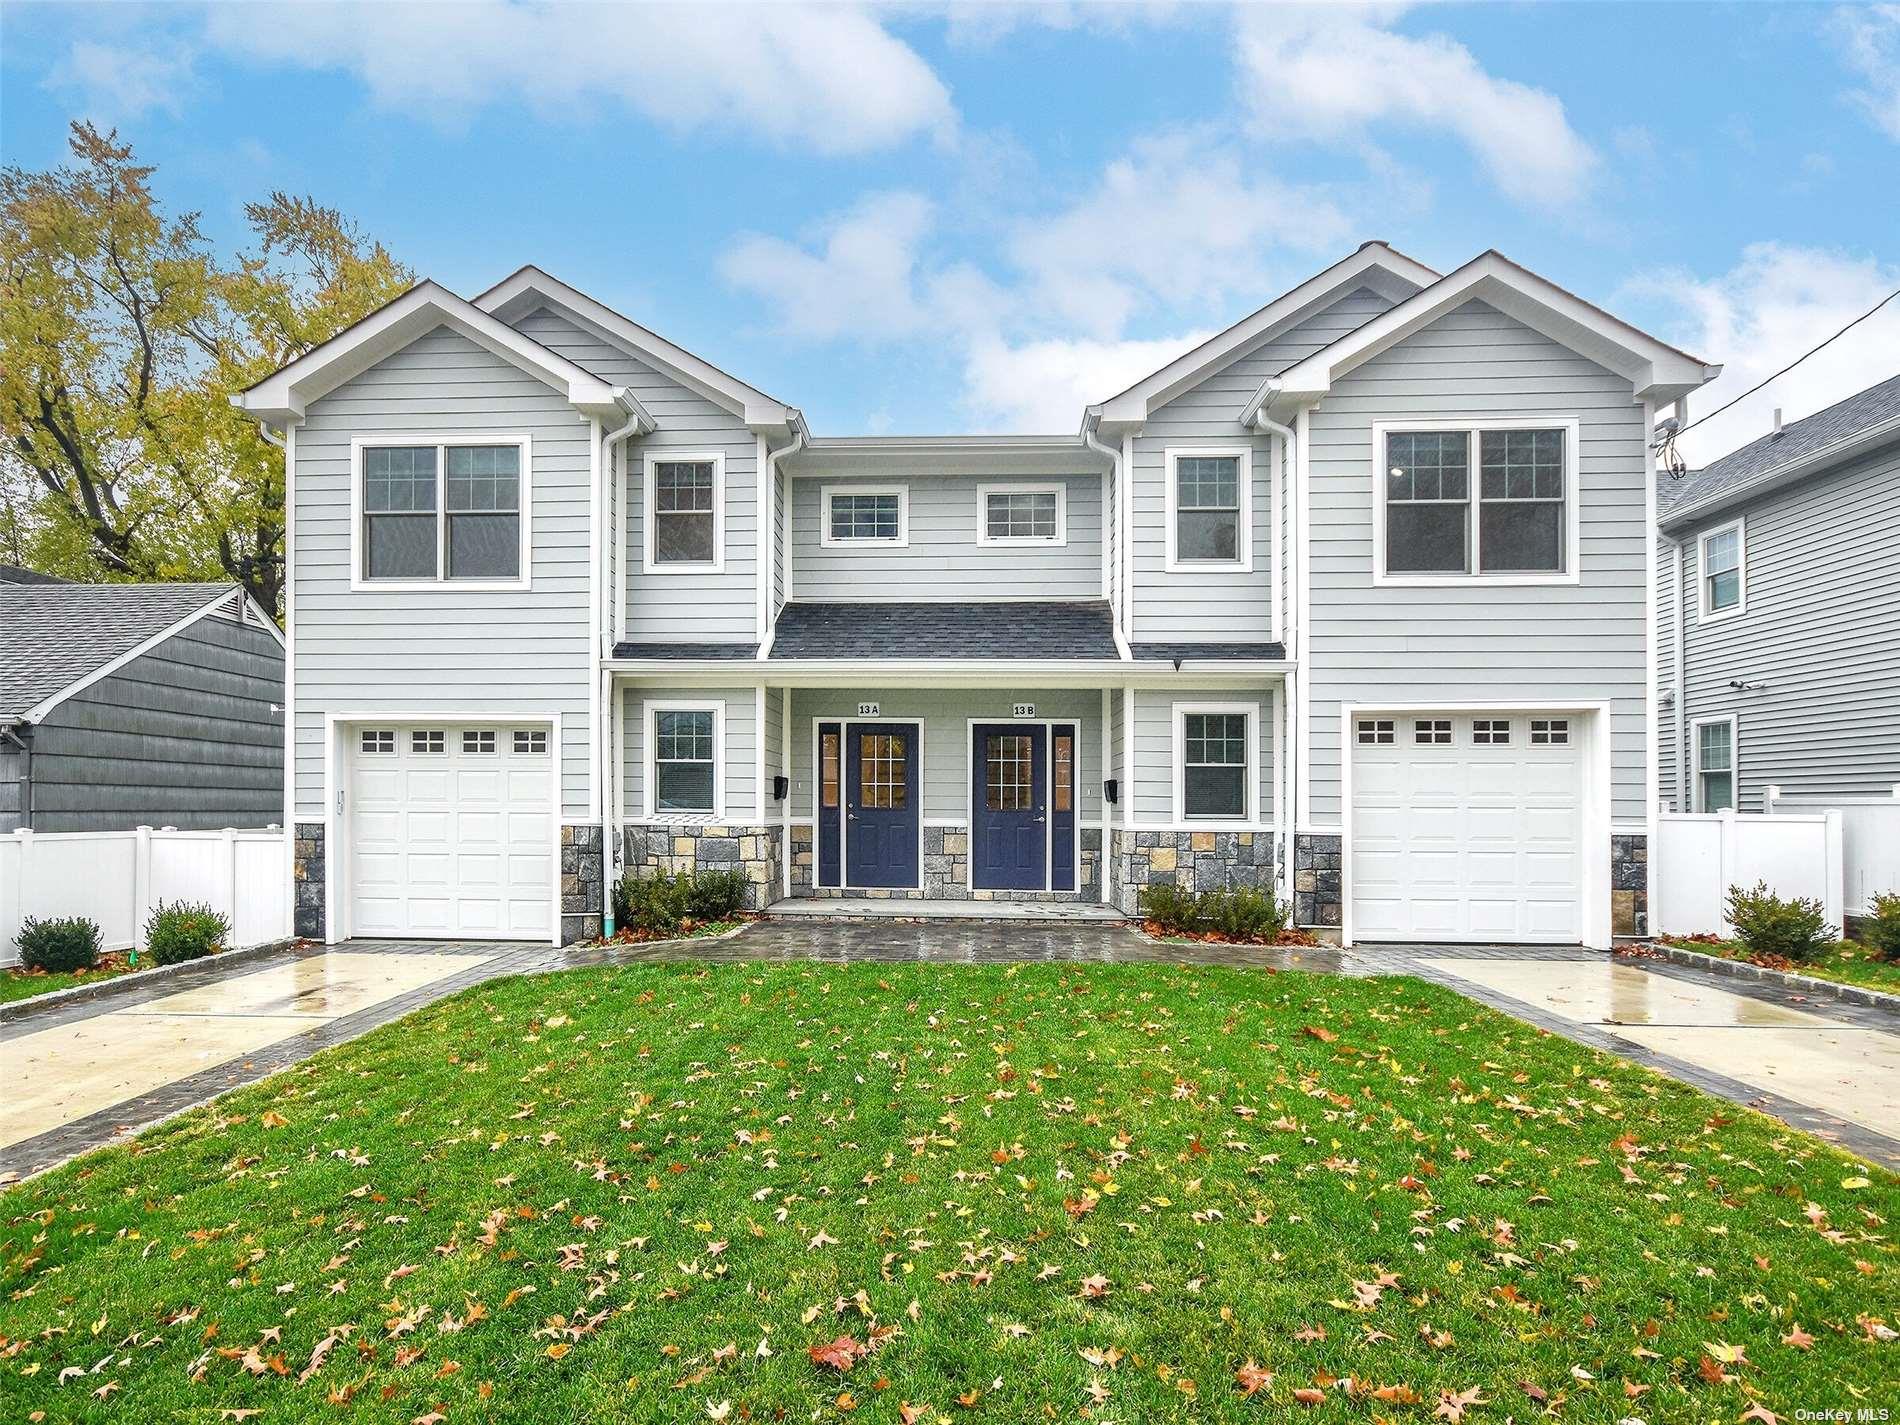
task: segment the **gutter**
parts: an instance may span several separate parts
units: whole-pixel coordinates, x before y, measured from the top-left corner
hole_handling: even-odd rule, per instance
[[[1285,603],[1284,642],[1296,661],[1304,648],[1300,632],[1303,611],[1299,603],[1300,573],[1304,557],[1298,522],[1300,482],[1297,477],[1298,442],[1295,430],[1272,419],[1267,413],[1281,386],[1278,376],[1270,376],[1260,385],[1242,418],[1242,424],[1279,438],[1282,444],[1281,476],[1286,488],[1285,506],[1281,513],[1282,527],[1273,532],[1278,539],[1286,529],[1295,532],[1285,540],[1289,555],[1284,590],[1274,589],[1272,597]],[[1288,804],[1275,806],[1276,823],[1288,840],[1282,862],[1288,868],[1284,885],[1289,903],[1292,899],[1291,873],[1299,765],[1301,711],[1303,707],[1298,670],[1288,672],[1283,690],[1286,701],[1287,738],[1283,753],[1285,766],[1278,778],[1278,797]]]
[[[607,770],[613,766],[612,712],[607,717],[596,716],[592,734],[598,749],[598,765],[602,769],[598,791],[603,839],[603,881],[602,936],[611,938],[615,927],[610,870],[619,864],[619,835],[613,825],[610,787],[613,779]],[[629,414],[625,423],[601,436],[601,459],[598,479],[603,487],[609,478],[614,448],[631,436],[653,431],[655,422],[630,389],[624,386],[612,388],[613,401]],[[611,639],[608,623],[608,607],[597,593],[593,612],[598,655],[601,643]],[[596,710],[610,706],[612,679],[607,680],[609,697],[595,701]],[[601,593],[618,600],[621,591],[606,588],[607,580],[601,579]],[[597,487],[593,495],[598,506],[605,508],[604,489]],[[616,510],[617,522],[625,522],[626,511]],[[607,540],[618,538],[619,530],[605,532]],[[595,559],[604,560],[605,549],[596,549]],[[611,831],[613,845],[606,844]]]
[[[1118,565],[1126,565],[1126,550],[1121,548],[1119,531],[1122,526],[1123,504],[1127,497],[1123,456],[1121,452],[1102,443],[1093,431],[1091,422],[1100,418],[1086,413],[1080,434],[1084,446],[1110,460],[1117,488],[1118,550]],[[1125,635],[1121,608],[1122,598],[1111,602],[1112,636],[1121,660],[1133,662],[1133,656]],[[1124,586],[1118,590],[1124,600],[1128,592]],[[1119,581],[1125,585],[1125,577]]]

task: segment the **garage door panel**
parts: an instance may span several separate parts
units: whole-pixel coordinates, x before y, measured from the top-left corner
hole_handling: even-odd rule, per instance
[[[1427,936],[1459,934],[1463,928],[1464,902],[1459,898],[1438,898],[1422,894],[1414,897],[1409,902],[1411,933]]]
[[[1574,756],[1560,760],[1554,757],[1521,763],[1517,773],[1523,794],[1530,798],[1548,798],[1557,802],[1575,803],[1577,795],[1578,761]]]
[[[1473,851],[1466,854],[1462,868],[1466,883],[1474,889],[1492,890],[1515,887],[1519,878],[1519,857],[1514,850]]]
[[[499,811],[487,810],[469,810],[462,807],[455,815],[455,830],[457,842],[462,845],[499,845],[502,839],[504,816]]]
[[[1356,898],[1354,904],[1356,926],[1368,935],[1394,934],[1402,930],[1405,923],[1406,905],[1400,898],[1370,895]]]
[[[1467,928],[1470,934],[1485,938],[1510,939],[1519,933],[1520,904],[1515,897],[1493,898],[1475,896],[1469,900]]]
[[[1410,771],[1404,782],[1407,791],[1413,798],[1426,798],[1437,797],[1452,801],[1462,798],[1464,791],[1464,772],[1456,763],[1431,758],[1427,755],[1411,764]],[[1419,748],[1420,754],[1428,754],[1431,749]]]
[[[511,804],[532,803],[548,804],[552,795],[551,774],[546,769],[530,767],[515,767],[507,772],[507,799]]]
[[[1525,907],[1527,934],[1539,937],[1575,939],[1581,936],[1581,922],[1578,904],[1574,901],[1544,901],[1530,900]]]
[[[445,852],[412,852],[408,856],[405,863],[406,877],[409,886],[437,890],[447,890],[455,884],[452,873],[453,858]]]

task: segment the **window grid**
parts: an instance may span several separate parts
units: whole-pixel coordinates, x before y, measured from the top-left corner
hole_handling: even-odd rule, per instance
[[[1026,491],[1022,492],[991,492],[985,496],[986,536],[993,540],[1055,540],[1058,535],[1058,495],[1053,491]]]
[[[1534,745],[1566,745],[1569,741],[1569,724],[1567,719],[1532,719],[1530,723],[1530,742]]]
[[[1511,724],[1509,720],[1498,720],[1476,719],[1473,725],[1473,742],[1479,745],[1508,745],[1511,741]]]
[[[1364,745],[1389,745],[1395,741],[1395,724],[1393,719],[1362,719],[1357,722],[1357,742]]]
[[[707,565],[717,563],[717,471],[713,460],[656,461],[654,463],[654,522],[652,560],[654,564]]]
[[[1021,811],[1034,809],[1033,767],[1033,739],[1026,735],[992,735],[987,739],[986,762],[986,807],[993,811]]]
[[[860,802],[864,809],[897,810],[907,806],[907,737],[902,734],[864,734],[860,739]]]
[[[1174,458],[1175,520],[1175,560],[1182,563],[1235,563],[1241,559],[1241,462],[1239,456],[1181,455]]]
[[[1188,818],[1239,819],[1247,815],[1247,778],[1250,717],[1244,713],[1186,713],[1182,715],[1183,764],[1182,813]]]
[[[1699,724],[1696,731],[1698,797],[1700,809],[1705,813],[1733,809],[1735,805],[1733,729],[1728,721]]]
[[[376,730],[362,730],[360,737],[360,749],[363,753],[379,755],[392,754],[396,751],[394,730],[378,729]]]
[[[547,731],[540,730],[516,729],[513,733],[513,749],[516,754],[544,754],[547,750]]]
[[[365,581],[516,581],[521,578],[522,445],[512,442],[489,444],[364,445],[361,449],[360,577]]]
[[[715,764],[716,744],[715,713],[709,709],[654,711],[654,807],[659,812],[711,813],[715,810],[717,777]]]
[[[445,732],[441,730],[419,730],[412,730],[411,741],[411,752],[419,754],[443,754],[446,750]]]
[[[491,754],[497,751],[496,736],[494,730],[464,730],[462,734],[462,749],[463,753]]]
[[[1414,721],[1414,742],[1418,745],[1449,745],[1452,741],[1451,723],[1449,719],[1419,719]]]
[[[1384,498],[1384,569],[1384,575],[1563,575],[1568,571],[1570,538],[1569,427],[1491,428],[1475,425],[1455,430],[1389,430],[1384,433],[1381,479]],[[1480,475],[1475,492],[1470,477],[1474,455]]]
[[[830,538],[835,541],[871,541],[896,542],[900,533],[900,496],[894,492],[836,494],[830,495],[829,510]]]
[[[1704,568],[1703,578],[1707,611],[1712,613],[1726,611],[1739,605],[1742,591],[1741,556],[1741,533],[1739,527],[1730,527],[1705,536],[1702,543]]]

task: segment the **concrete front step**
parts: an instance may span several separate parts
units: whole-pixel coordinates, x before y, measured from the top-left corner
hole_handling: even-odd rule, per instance
[[[1126,918],[1113,908],[1090,902],[1032,902],[981,900],[950,900],[796,897],[775,901],[766,907],[764,914],[773,919],[860,920],[957,920],[1124,923]]]

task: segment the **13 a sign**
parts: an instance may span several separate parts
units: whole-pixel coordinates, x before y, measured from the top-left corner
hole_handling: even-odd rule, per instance
[[[881,705],[877,702],[860,702],[857,706],[857,717],[874,718],[881,716]]]

